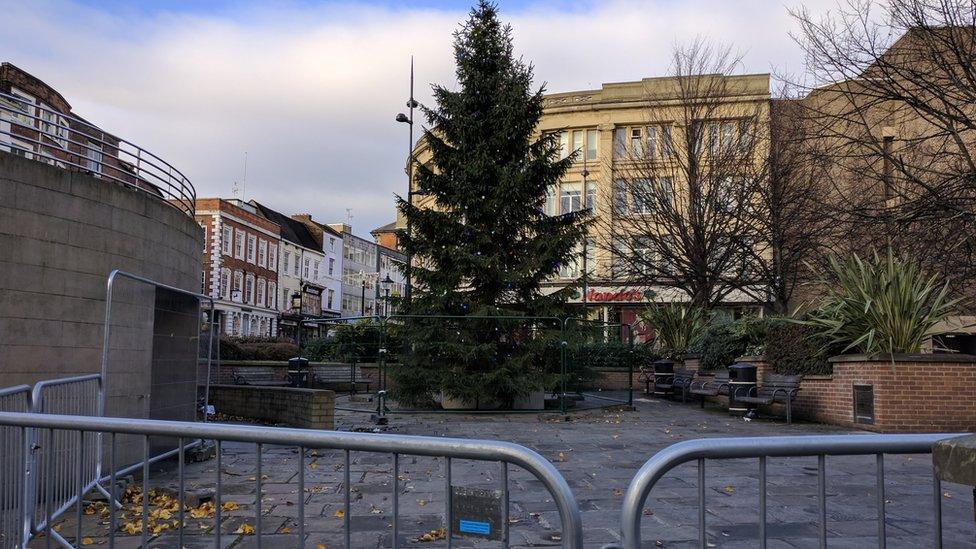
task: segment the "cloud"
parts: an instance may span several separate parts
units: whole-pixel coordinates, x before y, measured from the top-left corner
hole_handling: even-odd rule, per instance
[[[407,9],[354,3],[306,4],[257,3],[212,13],[203,12],[102,9],[66,1],[23,2],[0,0],[0,51],[5,58],[57,88],[81,115],[153,151],[188,174],[201,196],[230,196],[233,182],[242,178],[244,151],[248,153],[246,194],[286,213],[309,212],[323,222],[343,221],[350,207],[355,232],[362,235],[394,218],[392,195],[405,189],[406,126],[392,121],[406,101],[409,55],[416,55],[418,101],[429,102],[429,82],[453,83],[452,33],[466,14],[467,7]],[[621,0],[578,6],[570,10],[550,2],[530,3],[508,12],[502,0],[502,17],[513,24],[517,52],[534,64],[538,82],[547,82],[550,92],[599,87],[601,83],[666,74],[671,46],[703,35],[744,52],[745,72],[767,72],[771,67],[799,71],[800,53],[787,36],[792,24],[782,3],[740,0],[725,1]]]

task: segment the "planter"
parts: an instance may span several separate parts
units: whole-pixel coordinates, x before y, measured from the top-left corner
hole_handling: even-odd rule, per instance
[[[700,370],[700,357],[697,355],[685,355],[680,362],[682,363],[679,365],[677,360],[675,366],[677,368],[685,368],[696,372]]]
[[[458,399],[452,398],[447,395],[442,391],[439,400],[442,408],[446,410],[473,410],[478,409],[476,404]]]
[[[517,399],[513,404],[513,409],[518,410],[541,410],[545,408],[545,390],[540,388],[538,390],[531,392],[523,398]]]

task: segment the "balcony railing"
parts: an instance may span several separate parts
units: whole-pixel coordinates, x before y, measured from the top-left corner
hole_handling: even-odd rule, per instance
[[[133,143],[109,133],[83,119],[60,112],[13,95],[0,93],[0,150],[70,170],[84,172],[156,197],[192,217],[195,211],[196,192],[188,178],[177,169],[154,154]]]

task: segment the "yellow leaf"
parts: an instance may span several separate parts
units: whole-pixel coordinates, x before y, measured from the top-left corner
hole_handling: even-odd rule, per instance
[[[427,504],[426,500],[422,499],[418,499],[417,502],[418,506],[423,507]]]
[[[253,535],[254,531],[254,527],[247,523],[242,523],[240,527],[234,532],[238,534],[249,535]]]
[[[84,537],[82,540],[82,545],[92,545],[94,542],[92,538],[90,537]]]
[[[236,510],[240,507],[239,506],[236,502],[230,501],[226,502],[224,502],[221,506],[222,510],[227,511]]]
[[[318,464],[313,462],[309,464],[309,469],[314,470],[318,468]]]
[[[736,490],[734,486],[729,485],[724,488],[724,491],[729,494],[734,494]]]
[[[284,534],[288,534],[291,532],[289,528],[287,527],[282,527],[280,531],[280,533]]]
[[[317,544],[315,549],[326,549],[326,547],[324,544],[320,543],[318,544]]]
[[[559,452],[558,457],[558,461],[560,462],[564,462],[565,460],[565,456],[563,452]]]
[[[334,516],[336,518],[344,518],[345,514],[344,510],[340,509],[335,511]]]
[[[613,488],[612,491],[613,495],[618,497],[622,495],[622,490],[618,488]]]

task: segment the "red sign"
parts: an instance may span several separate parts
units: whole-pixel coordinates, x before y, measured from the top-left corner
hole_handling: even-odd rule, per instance
[[[587,302],[638,302],[643,301],[644,296],[644,292],[640,290],[597,291],[590,289],[587,294]]]

